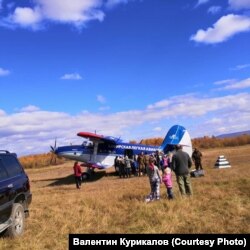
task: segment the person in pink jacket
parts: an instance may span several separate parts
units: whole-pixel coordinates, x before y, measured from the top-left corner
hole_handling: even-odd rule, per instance
[[[163,173],[162,180],[162,181],[166,187],[167,191],[167,195],[168,199],[173,199],[174,197],[173,191],[172,188],[172,171],[170,167],[166,167],[168,168],[165,168]]]

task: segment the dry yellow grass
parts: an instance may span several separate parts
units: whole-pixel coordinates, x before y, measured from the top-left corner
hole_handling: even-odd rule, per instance
[[[189,199],[182,199],[179,194],[174,177],[174,186],[175,200],[169,202],[165,197],[165,187],[161,185],[161,193],[162,199],[158,202],[147,204],[143,200],[150,191],[148,177],[133,177],[129,179],[120,179],[113,174],[113,169],[109,170],[107,174],[101,171],[97,172],[93,180],[83,183],[81,191],[76,189],[72,172],[72,162],[67,162],[62,165],[36,169],[27,169],[31,182],[31,188],[33,195],[33,199],[30,209],[30,217],[26,222],[25,234],[20,239],[12,239],[4,238],[0,239],[0,249],[52,249],[68,249],[68,234],[73,233],[136,233],[140,234],[149,233],[250,233],[250,145],[246,146],[203,150],[203,163],[206,173],[205,177],[191,179],[195,195]],[[225,155],[232,165],[231,169],[214,169],[214,164],[217,158],[221,154]]]

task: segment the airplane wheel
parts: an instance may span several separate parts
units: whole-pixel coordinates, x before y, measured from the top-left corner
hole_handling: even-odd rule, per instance
[[[90,174],[86,172],[85,172],[83,173],[82,174],[82,181],[87,180],[90,178]]]

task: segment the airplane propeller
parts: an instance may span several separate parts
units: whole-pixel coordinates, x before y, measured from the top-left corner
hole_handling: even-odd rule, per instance
[[[53,146],[50,146],[51,150],[50,152],[54,152],[55,150]]]
[[[55,140],[54,147],[52,146],[50,146],[51,150],[50,149],[51,155],[50,163],[51,165],[54,161],[54,164],[56,164],[57,155],[55,154],[56,146],[56,138]]]

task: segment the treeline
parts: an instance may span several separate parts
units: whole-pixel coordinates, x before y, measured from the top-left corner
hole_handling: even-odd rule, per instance
[[[196,138],[192,140],[192,143],[193,147],[203,148],[205,149],[219,147],[229,147],[240,146],[250,144],[250,135],[249,135],[246,134],[235,137],[221,138],[217,138],[213,136],[211,137],[205,136],[201,138]]]
[[[155,146],[160,146],[162,144],[163,140],[163,138],[153,138],[151,139],[144,139],[139,143],[143,144]]]
[[[24,156],[20,157],[19,160],[22,165],[25,169],[30,168],[37,168],[60,164],[64,163],[66,160],[62,158],[59,158],[54,155],[51,153],[47,153],[45,154],[41,154]]]

